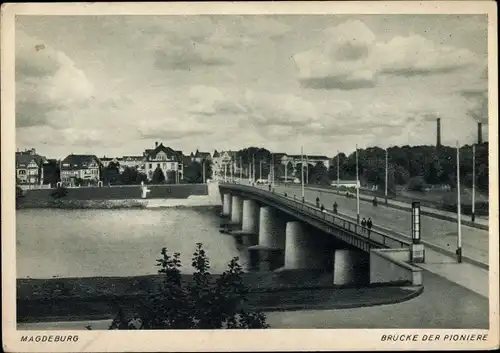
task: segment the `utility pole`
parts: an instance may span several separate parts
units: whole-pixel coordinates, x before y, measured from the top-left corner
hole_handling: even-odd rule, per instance
[[[356,143],[356,193],[357,211],[357,223],[358,225],[360,221],[359,198],[359,186],[360,188],[359,181],[359,176],[358,157],[358,147]]]
[[[339,150],[337,150],[337,194],[340,194],[339,186],[340,182],[340,163],[339,161],[340,157]]]
[[[203,160],[202,166],[203,170],[202,168],[203,180],[203,184],[207,183],[206,182],[205,167],[205,160]]]
[[[460,182],[460,169],[459,144],[458,139],[456,143],[457,153],[457,181],[456,185],[457,189],[457,225],[458,229],[457,250],[457,257],[458,263],[462,263],[462,250],[461,227],[461,205]]]
[[[240,184],[242,180],[242,173],[243,169],[242,162],[242,158],[240,155],[240,167],[239,165],[240,169]]]
[[[303,148],[301,145],[301,181],[302,185],[301,189],[302,193],[302,202],[306,201],[305,200],[304,189],[304,159],[303,152]]]
[[[255,182],[255,173],[256,175],[255,166],[255,155],[253,155],[253,159],[252,172],[252,182]]]
[[[274,158],[274,154],[271,154],[271,164],[272,170],[271,168],[272,175],[271,184],[273,189],[274,189],[275,179]]]
[[[472,206],[471,221],[474,222],[475,222],[475,178],[476,180],[475,167],[476,164],[475,159],[475,145],[474,143],[472,147],[473,159],[473,163],[472,170],[473,168],[472,185]]]
[[[385,204],[389,203],[388,202],[388,149],[386,149],[385,152]]]
[[[309,168],[308,160],[308,156],[306,154],[305,158],[306,156],[306,184],[308,184],[308,180]]]
[[[259,165],[259,180],[262,180],[262,157],[261,157]]]

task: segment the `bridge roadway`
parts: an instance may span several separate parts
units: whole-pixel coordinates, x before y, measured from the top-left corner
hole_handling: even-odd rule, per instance
[[[463,226],[463,232],[466,240],[463,244],[464,253],[469,256],[475,253],[477,261],[465,261],[459,264],[454,253],[453,244],[456,244],[456,235],[454,242],[444,243],[447,238],[446,233],[456,229],[456,223],[427,216],[422,216],[422,238],[435,244],[442,244],[434,247],[426,246],[425,254],[426,262],[417,266],[425,270],[424,280],[427,289],[428,284],[425,278],[432,273],[475,292],[484,297],[489,297],[489,274],[487,256],[480,257],[476,247],[484,247],[488,242],[488,232],[475,228]],[[376,207],[367,202],[360,202],[361,217],[371,217],[375,224],[374,230],[382,224],[384,234],[388,233],[397,238],[409,241],[410,231],[409,227],[410,217],[409,212],[380,206]],[[323,203],[329,202],[333,205],[334,200],[339,204],[339,215],[348,219],[355,220],[356,214],[356,200],[346,199],[345,195],[340,195],[305,189],[305,195],[306,203],[312,204],[318,195]],[[285,191],[291,200],[296,194],[296,199],[301,200],[301,189],[290,185],[285,187],[276,185],[274,192],[283,196]],[[264,190],[268,190],[268,185],[256,186]],[[479,241],[474,243],[475,236]],[[444,244],[449,244],[449,247],[443,247]]]
[[[308,203],[303,203],[299,197],[294,199],[290,194],[287,198],[283,193],[271,193],[268,188],[264,188],[260,187],[256,188],[244,183],[228,183],[224,186],[230,191],[233,189],[235,193],[244,196],[250,196],[286,213],[290,213],[300,220],[326,232],[334,232],[336,237],[357,248],[367,252],[374,248],[404,248],[410,246],[411,240],[398,235],[391,234],[384,231],[373,230],[369,232],[351,219],[337,215],[333,215],[333,213],[323,212],[312,204]]]
[[[371,217],[374,225],[373,230],[386,231],[408,237],[411,233],[411,216],[410,212],[382,206],[374,207],[370,202],[360,201],[360,219]],[[428,216],[422,215],[422,231],[421,235],[422,239],[450,252],[455,252],[457,244],[458,232],[457,223]],[[462,225],[462,247],[463,255],[483,264],[488,264],[489,231]],[[339,214],[354,219],[356,218],[356,198],[347,199],[345,195],[328,192],[317,189],[305,188],[305,200],[309,203],[315,203],[316,197],[320,197],[320,201],[330,213],[333,207],[333,203],[337,201]],[[282,195],[286,192],[290,198],[295,194],[297,199],[301,199],[301,188],[293,185],[275,185],[275,192]],[[268,189],[268,185],[256,186],[262,189]]]

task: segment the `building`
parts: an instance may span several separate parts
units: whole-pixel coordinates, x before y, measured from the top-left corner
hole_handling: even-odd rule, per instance
[[[102,164],[103,167],[107,167],[112,163],[116,164],[120,166],[121,166],[122,160],[121,158],[115,157],[114,158],[103,156],[105,157],[100,158],[100,160]]]
[[[209,152],[199,152],[197,149],[196,151],[193,155],[193,153],[191,153],[191,160],[194,162],[201,163],[204,161],[211,161],[212,159],[212,157]]]
[[[75,186],[85,184],[91,184],[96,183],[100,180],[102,164],[98,157],[94,155],[88,155],[70,154],[61,161],[60,170],[60,177],[63,185]]]
[[[16,152],[16,184],[33,185],[39,185],[43,184],[43,164],[46,160],[45,157],[41,156],[37,154],[35,149],[32,149],[21,152]]]
[[[155,142],[155,149],[146,149],[144,153],[144,170],[148,180],[152,180],[154,171],[158,168],[161,169],[165,177],[165,182],[173,182],[180,181],[183,177],[183,165],[184,160],[182,151],[176,151],[169,147],[164,146],[162,143]]]
[[[324,166],[328,169],[330,166],[331,159],[326,156],[316,155],[285,155],[282,159],[282,163],[286,164],[288,162],[293,164],[294,168],[298,164],[302,162],[302,157],[304,161],[304,163],[306,163],[309,165],[315,165],[319,162],[323,163]]]
[[[240,167],[239,162],[236,151],[223,151],[219,152],[215,151],[212,158],[213,165],[212,170],[214,179],[218,180],[222,180],[231,176],[231,171],[235,177],[239,175],[240,171]]]
[[[142,156],[123,156],[119,161],[120,168],[120,172],[123,172],[124,169],[128,167],[128,168],[132,168],[136,169],[140,172],[145,173],[144,161],[144,157]]]

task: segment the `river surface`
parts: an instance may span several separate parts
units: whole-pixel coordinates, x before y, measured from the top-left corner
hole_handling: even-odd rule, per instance
[[[156,261],[163,246],[171,252],[179,252],[183,263],[182,272],[187,273],[193,272],[191,265],[191,257],[198,242],[202,242],[209,257],[213,273],[220,273],[224,271],[228,262],[235,256],[240,256],[240,264],[245,265],[247,260],[244,252],[238,251],[233,237],[219,233],[219,220],[215,208],[174,208],[150,210],[137,209],[103,210],[80,210],[34,209],[18,210],[16,214],[17,278],[87,277],[94,276],[127,276],[151,274],[157,273]]]
[[[163,246],[174,252],[180,252],[183,265],[182,272],[191,273],[190,260],[197,242],[202,242],[210,258],[213,274],[222,272],[232,257],[239,256],[241,265],[246,265],[247,259],[245,252],[239,251],[233,237],[219,233],[219,221],[214,208],[170,208],[151,210],[62,210],[42,209],[20,210],[16,211],[17,235],[17,278],[81,277],[94,276],[127,276],[157,273],[156,261]],[[328,310],[316,310],[266,313],[272,328],[488,328],[488,299],[463,287],[424,270],[424,292],[419,296],[403,303],[363,308]],[[19,329],[84,329],[84,322],[19,324]],[[108,320],[91,323],[95,329],[106,329],[109,324]]]

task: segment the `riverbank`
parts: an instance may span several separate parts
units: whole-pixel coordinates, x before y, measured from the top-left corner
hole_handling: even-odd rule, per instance
[[[23,202],[17,205],[16,209],[20,210],[23,209],[143,209],[166,208],[202,208],[213,207],[211,208],[223,207],[213,202],[212,202],[204,197],[190,198],[183,200],[168,199],[164,200],[133,199],[127,200],[31,200]]]
[[[17,315],[18,323],[109,319],[115,316],[119,306],[127,311],[132,311],[152,292],[157,291],[163,277],[157,275],[131,277],[99,277],[43,279],[17,279]],[[334,286],[329,273],[305,270],[295,271],[243,273],[243,281],[251,289],[245,307],[266,311],[282,311],[363,307],[403,302],[420,295],[424,288],[420,286],[409,286],[404,283],[391,286],[349,287]],[[192,275],[185,274],[182,279],[186,284],[192,280]]]

